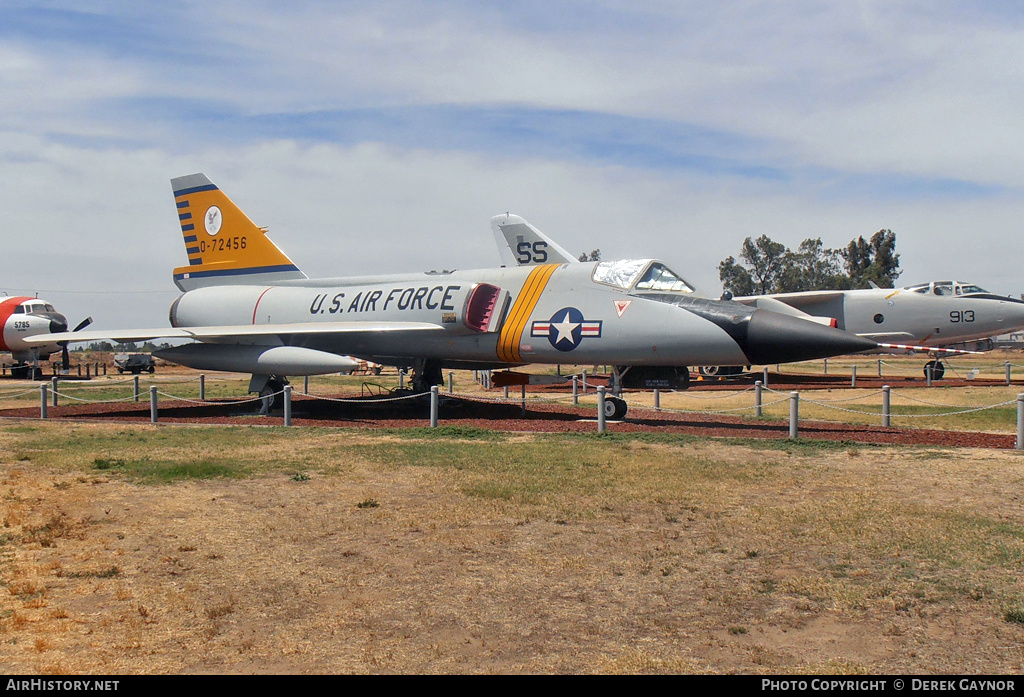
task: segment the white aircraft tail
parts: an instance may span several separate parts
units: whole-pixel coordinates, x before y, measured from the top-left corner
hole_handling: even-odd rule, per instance
[[[190,265],[174,269],[174,283],[183,291],[205,286],[271,283],[286,280],[307,278],[284,253],[268,238],[266,229],[257,226],[215,185],[202,172],[170,180]]]
[[[557,244],[521,217],[507,213],[492,217],[490,221],[503,265],[507,267],[567,263],[574,263],[579,260]]]

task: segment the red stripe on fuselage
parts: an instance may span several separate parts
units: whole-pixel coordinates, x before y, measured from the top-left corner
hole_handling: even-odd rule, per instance
[[[256,317],[258,309],[259,304],[264,296],[272,288],[268,288],[262,292],[255,304],[254,308],[252,320],[252,324],[255,325],[256,323]]]
[[[25,301],[34,299],[26,296],[19,296],[5,299],[0,304],[0,350],[10,351],[3,338],[3,330],[6,326],[7,322],[13,313],[15,308]]]

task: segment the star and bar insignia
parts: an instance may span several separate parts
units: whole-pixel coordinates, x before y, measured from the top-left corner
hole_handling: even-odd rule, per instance
[[[579,310],[573,307],[559,309],[548,321],[533,321],[531,328],[531,337],[547,337],[552,346],[561,351],[570,351],[578,347],[584,338],[600,338],[602,330],[602,321],[587,321]]]

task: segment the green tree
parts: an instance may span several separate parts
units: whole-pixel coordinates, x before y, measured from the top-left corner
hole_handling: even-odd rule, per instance
[[[755,241],[748,237],[744,240],[741,250],[741,256],[748,266],[754,289],[757,294],[774,293],[778,282],[785,272],[789,250],[783,244],[775,242],[765,235],[761,235]]]
[[[754,284],[752,279],[748,270],[741,265],[737,263],[735,257],[729,256],[726,260],[722,261],[719,266],[719,271],[720,279],[723,283],[724,290],[737,296],[745,296],[754,294]]]
[[[851,242],[842,253],[846,263],[846,269],[852,288],[868,288],[873,283],[880,287],[892,288],[902,271],[899,267],[899,254],[895,252],[896,244],[895,234],[890,230],[884,229],[878,231],[867,241],[861,236]]]
[[[842,255],[840,251],[825,248],[821,238],[803,240],[795,253],[787,249],[785,269],[776,286],[779,292],[793,292],[824,289],[845,289],[849,287],[849,279],[842,271]]]
[[[795,252],[762,234],[758,239],[746,238],[741,248],[741,263],[731,256],[719,263],[719,274],[724,290],[737,296],[813,290],[840,290],[869,287],[873,283],[881,287],[892,287],[900,272],[895,236],[890,230],[880,230],[868,240],[860,237],[841,250],[827,249],[820,238],[804,240]]]

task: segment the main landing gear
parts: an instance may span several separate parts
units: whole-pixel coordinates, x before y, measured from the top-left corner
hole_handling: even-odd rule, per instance
[[[622,398],[611,396],[606,396],[604,400],[604,415],[606,419],[616,421],[622,420],[626,415],[628,408],[627,403]]]
[[[283,404],[283,397],[282,392],[289,383],[286,377],[278,376],[263,376],[253,375],[250,381],[249,393],[259,393],[260,403],[259,415],[263,416],[268,415],[273,407]]]
[[[413,391],[419,393],[425,393],[430,391],[431,387],[443,384],[444,380],[440,361],[427,359],[416,359],[413,363],[413,367],[414,373],[412,383]]]

